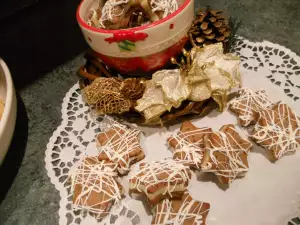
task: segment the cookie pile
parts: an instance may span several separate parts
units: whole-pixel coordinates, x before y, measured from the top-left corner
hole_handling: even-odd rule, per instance
[[[130,185],[130,192],[133,193],[143,194],[147,199],[152,209],[153,219],[151,224],[155,225],[172,224],[194,224],[205,225],[206,218],[208,214],[210,207],[209,203],[200,202],[192,198],[188,192],[187,188],[191,178],[191,171],[188,166],[177,160],[168,158],[163,160],[150,163],[152,164],[142,163],[141,162],[139,170],[129,181]]]
[[[86,157],[82,162],[78,168],[75,175],[72,178],[73,205],[75,210],[87,210],[98,219],[102,218],[106,216],[113,205],[119,202],[124,192],[123,188],[119,183],[117,179],[117,173],[113,171],[115,170],[115,164],[105,161],[101,161],[96,157]]]
[[[206,127],[202,128],[198,128],[190,122],[186,121],[182,125],[178,133],[168,138],[168,142],[173,152],[173,158],[169,158],[159,161],[155,161],[150,164],[146,163],[141,163],[139,167],[139,171],[130,178],[129,183],[129,189],[131,193],[137,193],[145,196],[153,211],[153,217],[152,224],[158,225],[167,224],[206,224],[206,219],[210,208],[210,204],[193,199],[190,195],[187,190],[192,174],[192,169],[215,173],[220,182],[225,184],[229,184],[238,177],[243,177],[248,170],[247,156],[253,146],[249,141],[242,138],[235,129],[233,125],[224,125],[219,131],[215,132],[210,128]]]
[[[151,224],[155,225],[172,224],[193,225],[195,224],[204,225],[210,208],[210,204],[208,203],[198,201],[194,199],[190,196],[188,192],[185,192],[181,199],[166,199],[157,204],[154,208],[154,216]]]
[[[156,204],[160,201],[165,198],[181,197],[185,189],[188,185],[191,178],[191,172],[188,167],[178,162],[171,159],[164,159],[166,160],[156,161],[150,164],[145,163],[141,163],[139,167],[139,171],[129,180],[130,188],[130,192],[141,193],[145,194],[147,198],[151,204]]]
[[[137,1],[133,0],[108,0],[104,2],[103,6],[97,2],[98,8],[91,8],[92,13],[87,21],[87,25],[97,28],[102,28],[111,30],[130,28],[140,26],[154,22],[164,18],[174,12],[178,9],[178,4],[176,0],[150,0],[152,1],[144,0]]]
[[[180,131],[168,138],[167,142],[174,157],[148,163],[140,163],[138,171],[129,178],[129,192],[144,196],[152,209],[153,218],[151,224],[156,225],[170,224],[187,225],[205,225],[211,204],[193,199],[189,193],[188,188],[192,175],[192,171],[197,171],[214,173],[220,183],[228,185],[238,178],[244,177],[249,169],[248,156],[252,148],[252,143],[240,135],[233,124],[223,125],[217,132],[208,127],[199,128],[188,121],[184,121],[181,126]],[[118,123],[114,123],[105,131],[98,134],[96,139],[98,151],[98,156],[84,158],[72,177],[73,204],[75,209],[87,211],[98,219],[104,218],[115,204],[120,203],[125,191],[119,182],[119,176],[128,175],[131,165],[144,159],[145,155],[139,143],[139,130],[130,129]],[[269,154],[271,160],[275,161],[287,154],[295,152],[300,146],[300,119],[290,107],[282,102],[274,103],[270,101],[264,91],[254,92],[248,89],[241,89],[238,97],[230,102],[230,108],[237,116],[241,126],[250,128],[250,138],[263,147]]]
[[[140,131],[136,130],[129,129],[122,125],[118,124],[114,124],[113,127],[106,132],[101,132],[97,137],[97,145],[99,150],[99,154],[98,156],[99,160],[103,160],[112,162],[117,165],[116,169],[120,175],[126,175],[130,170],[130,166],[136,162],[140,161],[140,160],[144,159],[145,155],[139,144],[139,139]]]
[[[177,135],[174,135],[168,138],[168,142],[169,146],[173,149],[173,159],[179,160],[184,164],[192,167],[196,169],[200,169],[203,158],[204,152],[204,135],[212,133],[212,129],[207,127],[202,128],[198,128],[188,121],[184,121]]]
[[[184,122],[181,127],[179,132],[168,139],[168,144],[173,150],[173,158],[186,165],[190,166],[194,169],[205,172],[211,172],[215,174],[220,182],[224,184],[229,184],[238,177],[243,177],[249,169],[248,164],[247,157],[252,147],[250,141],[243,139],[235,129],[233,124],[223,125],[220,130],[215,132],[210,128],[205,127],[203,128],[198,128],[189,122]]]
[[[87,211],[98,219],[102,219],[107,216],[111,208],[121,200],[124,194],[124,190],[117,177],[125,175],[130,171],[130,167],[132,164],[141,160],[145,157],[144,153],[139,144],[139,139],[140,131],[132,129],[115,122],[107,131],[99,133],[96,140],[99,154],[97,156],[84,158],[81,163],[72,176],[72,180],[73,206],[75,210],[82,210]]]
[[[270,109],[272,108],[272,103],[268,98],[264,91],[263,90],[255,92],[249,89],[243,89],[239,91],[239,97],[238,97],[230,102],[230,108],[238,117],[240,125],[245,127],[251,125],[255,124],[259,116],[259,113],[261,110]]]
[[[275,104],[271,102],[263,91],[254,92],[248,89],[241,89],[239,97],[230,102],[230,108],[238,117],[241,125],[244,126],[255,125],[250,131],[250,136],[256,143],[264,148],[269,155],[271,161],[277,161],[285,155],[293,153],[300,148],[300,119],[292,109],[288,105],[281,102]]]

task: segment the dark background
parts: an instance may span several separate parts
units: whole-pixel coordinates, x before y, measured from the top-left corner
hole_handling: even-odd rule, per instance
[[[82,52],[87,48],[76,21],[75,13],[80,0],[0,0],[0,55],[7,63],[12,73],[17,89],[22,88],[44,74]],[[254,39],[260,40],[267,39],[285,46],[292,49],[298,53],[300,52],[300,34],[299,30],[300,24],[300,0],[264,0],[260,1],[254,0],[245,1],[237,0],[195,0],[197,6],[205,7],[209,3],[213,8],[222,9],[229,14],[240,18],[243,22],[243,26],[238,34]]]
[[[50,71],[62,63],[70,59],[83,51],[87,48],[84,40],[81,35],[75,16],[76,9],[81,0],[0,0],[0,56],[8,65],[13,76],[16,87],[19,89],[32,82],[38,77]]]

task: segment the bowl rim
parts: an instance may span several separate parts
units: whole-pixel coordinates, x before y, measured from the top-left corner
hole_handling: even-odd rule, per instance
[[[77,6],[76,17],[78,22],[80,26],[84,27],[85,29],[99,33],[112,34],[123,33],[127,31],[132,31],[132,32],[145,30],[146,29],[154,27],[163,23],[169,20],[177,15],[183,11],[192,1],[193,0],[185,0],[184,2],[177,10],[166,17],[162,19],[152,23],[137,27],[124,29],[114,30],[110,30],[98,28],[95,28],[90,26],[81,18],[80,13],[81,7],[85,0],[82,0],[78,7]]]
[[[6,95],[4,101],[5,105],[4,107],[4,111],[2,117],[0,121],[0,137],[2,136],[10,115],[10,108],[11,108],[13,103],[14,87],[10,72],[6,64],[3,60],[4,59],[0,58],[0,69],[3,70],[4,76],[6,83]]]

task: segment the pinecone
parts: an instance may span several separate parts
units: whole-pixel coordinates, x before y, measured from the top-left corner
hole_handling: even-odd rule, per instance
[[[191,41],[196,45],[211,44],[219,42],[223,42],[223,43],[227,42],[231,32],[230,33],[230,28],[228,24],[228,20],[223,14],[222,16],[222,11],[218,10],[213,10],[209,7],[207,7],[206,10],[202,11],[201,10],[198,12],[191,29],[190,32]]]
[[[126,97],[133,100],[136,100],[142,97],[145,90],[144,79],[136,78],[126,78],[122,83],[120,88],[120,92]]]

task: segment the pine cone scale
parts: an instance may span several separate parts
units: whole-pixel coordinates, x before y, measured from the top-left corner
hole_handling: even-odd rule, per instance
[[[214,23],[215,22],[218,20],[214,17],[210,18],[209,17],[210,22]]]
[[[200,26],[202,30],[206,30],[208,27],[208,22],[203,22]]]
[[[209,28],[211,29],[204,30],[203,33],[207,35],[211,34],[213,31],[213,29]]]
[[[222,22],[219,21],[212,24],[217,28],[220,28],[222,26]]]

